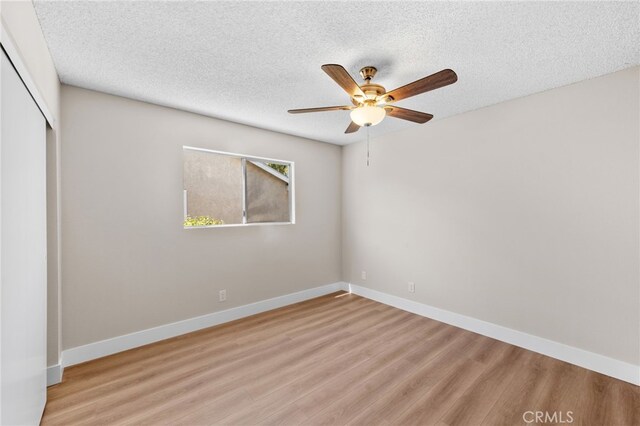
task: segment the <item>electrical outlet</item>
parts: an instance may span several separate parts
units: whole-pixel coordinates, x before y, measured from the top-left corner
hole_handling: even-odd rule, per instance
[[[219,302],[222,302],[226,301],[227,296],[226,289],[224,290],[220,290],[219,293]]]
[[[414,293],[415,291],[415,283],[413,282],[408,282],[408,290],[410,293]]]
[[[367,275],[366,271],[361,271],[361,278],[362,280],[366,280],[367,279]]]

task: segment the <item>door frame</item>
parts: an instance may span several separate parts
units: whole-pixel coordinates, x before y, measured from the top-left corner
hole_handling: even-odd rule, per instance
[[[47,387],[61,382],[64,369],[61,351],[61,284],[62,280],[61,271],[62,267],[61,260],[61,164],[61,150],[60,123],[54,112],[45,101],[45,98],[37,85],[20,53],[18,46],[0,14],[0,48],[6,55],[37,106],[40,110],[52,132],[55,145],[55,182],[47,182],[47,194],[51,185],[55,185],[55,204],[47,204],[47,208],[55,209],[55,224],[48,225],[48,237],[55,238],[56,249],[54,253],[48,253],[49,258],[55,256],[56,270],[55,294],[56,300],[57,330],[50,330],[48,323],[47,334],[56,332],[58,358],[54,361],[47,360]],[[49,300],[51,296],[49,294],[47,305],[48,309],[52,306]],[[52,290],[48,285],[47,292]],[[47,351],[49,351],[49,343],[47,343]],[[47,145],[49,142],[49,137],[47,137]],[[56,363],[49,365],[50,362]]]
[[[47,105],[36,84],[23,61],[12,37],[6,28],[4,23],[0,17],[0,43],[10,61],[40,110],[51,128],[58,134],[57,120]]]

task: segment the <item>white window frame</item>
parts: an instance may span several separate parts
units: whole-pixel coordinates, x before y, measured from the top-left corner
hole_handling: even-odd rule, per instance
[[[203,148],[194,147],[184,145],[182,151],[189,150],[203,152],[240,158],[242,162],[242,175],[243,173],[242,184],[243,188],[242,193],[242,223],[234,224],[211,225],[201,226],[183,226],[183,229],[198,229],[219,228],[276,225],[288,225],[295,224],[295,220],[296,216],[295,211],[295,165],[293,161],[283,160],[221,151]],[[289,168],[288,184],[290,221],[286,222],[269,222],[247,223],[246,202],[247,185],[246,166],[246,161],[266,162],[287,165]],[[183,212],[186,218],[187,209],[186,205],[187,193],[183,188]]]

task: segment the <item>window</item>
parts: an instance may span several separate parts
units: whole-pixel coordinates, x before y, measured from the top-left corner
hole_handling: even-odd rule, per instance
[[[183,151],[183,211],[185,228],[249,225],[294,223],[294,197],[293,182],[294,162],[284,161],[215,151],[184,146]]]

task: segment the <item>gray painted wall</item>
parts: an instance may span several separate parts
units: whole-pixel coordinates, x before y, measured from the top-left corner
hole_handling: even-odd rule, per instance
[[[259,129],[69,86],[62,86],[63,133],[62,172],[63,280],[62,309],[63,349],[69,348],[338,281],[341,277],[341,147]],[[183,230],[183,145],[295,161],[297,224]],[[218,292],[227,288],[227,303],[218,303]]]
[[[371,140],[371,167],[366,167],[363,143],[346,146],[343,159],[343,254],[343,280],[635,364],[640,364],[640,337],[639,216],[640,67],[634,68],[445,119]],[[416,293],[408,293],[408,281],[415,281]],[[360,271],[367,271],[367,281],[362,281]]]

